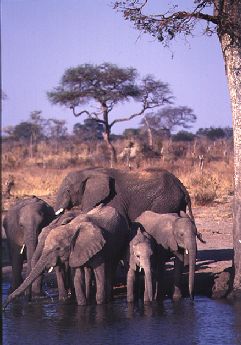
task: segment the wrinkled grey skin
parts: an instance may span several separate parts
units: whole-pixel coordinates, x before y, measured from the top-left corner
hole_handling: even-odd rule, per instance
[[[175,257],[174,266],[174,288],[173,299],[177,300],[181,298],[181,277],[183,264],[185,265],[189,265],[189,292],[191,299],[193,296],[195,267],[197,250],[196,237],[198,236],[195,224],[183,211],[180,215],[176,214],[158,214],[150,211],[146,211],[141,216],[137,218],[133,226],[137,227],[141,226],[145,231],[153,237],[158,245],[158,255],[159,257],[161,270],[157,270],[161,272],[163,271],[165,262],[167,258],[173,256]],[[158,283],[157,299],[161,298],[161,281],[162,277],[159,273],[157,277]]]
[[[134,291],[135,279],[137,272],[143,270],[145,275],[144,303],[152,302],[153,298],[155,294],[156,279],[155,275],[156,275],[158,261],[157,258],[157,247],[156,243],[152,237],[147,233],[139,228],[136,234],[130,242],[129,247],[129,267],[127,275],[127,300],[129,303],[134,301],[138,296],[134,296]]]
[[[41,255],[32,269],[30,274],[24,281],[17,290],[8,296],[5,306],[18,296],[23,293],[34,280],[38,278],[45,268],[55,267],[60,260],[63,264],[68,261],[70,267],[74,269],[74,284],[76,297],[78,305],[86,305],[86,300],[84,278],[83,274],[85,267],[93,269],[96,281],[96,300],[97,304],[101,304],[110,298],[113,275],[116,269],[118,263],[123,254],[127,240],[129,231],[127,223],[123,217],[112,207],[98,207],[85,215],[81,214],[68,223],[54,228],[50,231],[45,240],[43,249]]]
[[[31,263],[32,267],[36,267],[35,266],[42,254],[44,249],[45,241],[51,231],[52,230],[62,225],[65,225],[72,221],[77,216],[83,215],[83,219],[87,216],[77,207],[63,213],[59,215],[59,217],[52,221],[47,227],[43,228],[38,238],[38,243],[34,253],[32,257]],[[55,266],[55,270],[57,281],[59,297],[59,300],[65,301],[68,297],[68,296],[72,289],[70,267],[69,269],[68,260],[63,263],[59,262],[59,264]]]
[[[38,241],[38,236],[42,229],[44,227],[48,224],[55,218],[55,214],[53,208],[45,202],[34,196],[29,198],[19,201],[13,206],[9,210],[3,221],[3,226],[5,230],[7,238],[12,267],[12,285],[11,289],[14,290],[22,283],[22,269],[24,260],[27,259],[27,273],[29,274],[31,270],[31,260]],[[32,286],[32,294],[41,294],[41,283],[40,279]],[[25,243],[25,247],[22,254],[19,252]]]
[[[80,205],[81,209],[85,212],[87,212],[100,203],[115,207],[118,212],[127,217],[129,221],[133,221],[143,212],[147,210],[151,210],[158,213],[179,213],[181,210],[186,211],[186,206],[188,206],[190,215],[193,219],[189,194],[181,182],[172,174],[164,170],[151,173],[147,172],[144,174],[127,172],[115,169],[110,169],[94,168],[69,173],[64,179],[57,193],[55,207],[55,211],[62,209],[70,209],[74,206]]]

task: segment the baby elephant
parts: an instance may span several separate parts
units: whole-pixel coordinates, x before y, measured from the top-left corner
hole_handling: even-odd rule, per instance
[[[138,228],[137,232],[133,239],[130,241],[129,248],[129,267],[127,275],[127,301],[132,303],[137,296],[134,296],[134,288],[136,275],[143,270],[145,275],[145,279],[144,302],[147,303],[151,302],[153,299],[153,295],[155,291],[155,282],[153,278],[155,278],[155,273],[157,269],[156,264],[157,266],[156,244],[155,240],[147,233]]]
[[[183,264],[185,265],[189,265],[189,293],[191,298],[193,297],[194,283],[194,278],[196,258],[197,250],[196,237],[201,238],[197,231],[195,224],[187,214],[181,211],[180,216],[176,213],[164,214],[158,214],[151,211],[146,211],[139,216],[133,224],[134,229],[140,227],[146,232],[153,237],[157,244],[158,248],[156,257],[159,262],[159,268],[157,271],[157,283],[158,289],[156,297],[157,299],[161,297],[161,275],[164,269],[165,261],[169,258],[173,256],[175,257],[174,266],[174,288],[173,299],[177,300],[181,298],[181,277]],[[150,280],[152,279],[150,274],[148,279],[149,279],[148,286],[151,286]]]

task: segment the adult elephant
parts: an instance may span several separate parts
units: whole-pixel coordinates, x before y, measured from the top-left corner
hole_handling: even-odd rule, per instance
[[[73,206],[80,205],[83,211],[88,211],[97,205],[101,203],[115,207],[117,211],[126,216],[129,221],[133,221],[144,211],[149,210],[159,213],[165,213],[185,211],[187,206],[191,217],[193,220],[190,197],[186,189],[179,179],[169,172],[165,170],[160,170],[153,172],[145,171],[141,173],[134,173],[113,169],[94,168],[69,173],[64,179],[57,193],[55,208],[57,212],[72,208]]]
[[[99,305],[103,303],[110,297],[113,274],[119,261],[123,254],[128,239],[129,231],[127,221],[114,208],[106,206],[97,208],[85,215],[81,214],[65,225],[58,226],[51,230],[46,239],[44,245],[41,255],[32,269],[29,275],[19,287],[13,293],[8,296],[5,306],[22,293],[41,275],[45,268],[49,269],[56,266],[60,261],[63,263],[68,261],[70,266],[74,269],[74,285],[77,302],[80,306],[86,304],[86,299],[83,272],[85,267],[90,268],[94,271],[96,282],[96,301]]]
[[[8,244],[12,267],[12,284],[11,289],[14,290],[22,283],[22,269],[24,260],[27,259],[27,273],[29,274],[31,270],[31,260],[38,241],[38,236],[42,229],[52,221],[55,217],[54,209],[44,201],[34,196],[19,201],[9,209],[3,221],[3,226],[5,230]],[[32,286],[32,294],[38,294],[41,292],[41,284],[40,279]]]
[[[158,289],[156,297],[158,300],[161,296],[162,286],[163,282],[162,281],[165,262],[169,258],[174,256],[174,284],[173,299],[177,300],[181,298],[181,277],[183,264],[189,266],[189,293],[191,298],[193,298],[195,265],[197,250],[196,238],[199,237],[195,224],[191,218],[183,212],[179,215],[174,213],[172,214],[158,214],[151,211],[146,211],[138,217],[132,225],[135,229],[139,227],[153,238],[159,247],[156,253],[159,264],[156,276]],[[139,259],[143,264],[145,271],[145,266],[148,271],[151,266],[148,262],[151,258],[145,253],[150,253],[150,249],[141,252],[140,247],[144,240],[141,240],[133,252],[133,256],[139,255]],[[132,288],[132,282],[129,280],[129,287]]]

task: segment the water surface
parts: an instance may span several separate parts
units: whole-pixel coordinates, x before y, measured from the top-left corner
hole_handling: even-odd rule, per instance
[[[70,345],[84,344],[89,345],[141,345],[145,344],[180,345],[241,345],[241,304],[232,304],[222,301],[216,301],[203,297],[196,297],[193,304],[189,299],[185,299],[178,303],[174,303],[170,300],[165,300],[162,305],[128,305],[124,297],[116,297],[113,303],[100,306],[93,305],[84,307],[79,307],[74,304],[63,305],[58,303],[57,299],[46,298],[29,303],[23,297],[8,306],[2,317],[3,345]],[[5,300],[9,283],[3,282],[3,297]]]

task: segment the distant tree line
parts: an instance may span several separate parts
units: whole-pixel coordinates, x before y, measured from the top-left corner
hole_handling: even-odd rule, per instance
[[[10,141],[12,140],[17,141],[37,143],[47,139],[54,141],[58,141],[66,139],[72,139],[80,142],[95,141],[99,141],[103,140],[104,126],[92,119],[88,118],[83,121],[83,124],[79,123],[74,124],[72,133],[68,133],[66,121],[52,118],[44,119],[41,111],[35,111],[30,114],[29,120],[23,121],[16,125],[3,128],[3,135],[2,139]],[[138,128],[126,128],[121,135],[111,134],[111,140],[122,139],[141,139],[146,135],[149,128],[151,127],[152,135],[161,139],[165,139],[169,138],[175,141],[192,141],[196,138],[206,138],[212,141],[220,139],[231,139],[233,136],[233,129],[230,127],[218,127],[200,128],[195,133],[185,130],[181,130],[173,133],[173,126],[163,126],[160,124],[156,123],[152,126],[146,125],[145,120],[142,120]],[[146,118],[149,119],[148,115]]]

